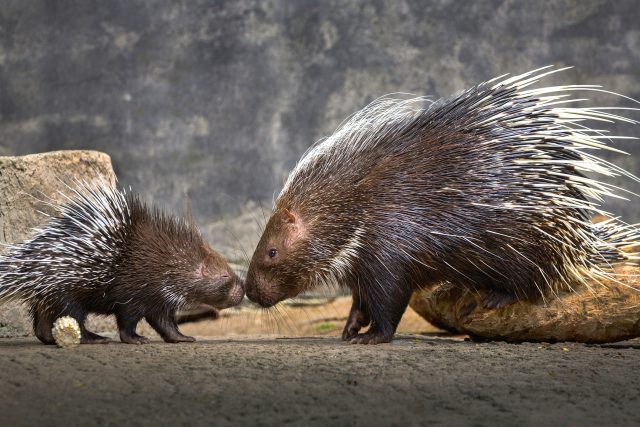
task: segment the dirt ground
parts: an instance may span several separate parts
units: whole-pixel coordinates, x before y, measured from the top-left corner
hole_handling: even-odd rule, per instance
[[[184,324],[180,328],[182,332],[188,335],[213,336],[260,335],[299,336],[340,336],[351,305],[351,297],[339,297],[327,303],[314,305],[296,305],[282,304],[271,310],[251,309],[247,308],[224,310],[219,321],[209,321]],[[412,310],[408,308],[404,315],[398,328],[398,332],[412,334],[440,332],[440,330],[432,326]],[[145,328],[145,333],[153,334],[149,328]]]
[[[62,349],[42,345],[34,338],[0,339],[0,426],[41,425],[327,425],[565,425],[640,425],[640,339],[612,345],[474,343],[461,337],[441,335],[410,311],[403,320],[402,332],[391,344],[360,346],[345,344],[335,337],[342,327],[347,302],[341,298],[330,305],[300,309],[289,307],[277,322],[264,313],[242,313],[217,320],[184,325],[182,331],[199,336],[194,344],[165,344],[159,341],[141,347],[117,343]],[[235,335],[219,336],[225,331]]]

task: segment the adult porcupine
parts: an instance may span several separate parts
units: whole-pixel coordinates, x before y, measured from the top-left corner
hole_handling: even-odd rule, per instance
[[[289,176],[255,252],[245,282],[248,297],[266,307],[320,283],[337,283],[350,287],[354,302],[342,337],[356,343],[377,343],[390,341],[414,289],[447,280],[479,291],[486,307],[497,307],[519,299],[531,299],[590,280],[612,278],[609,266],[636,257],[620,251],[637,243],[638,230],[615,219],[593,225],[592,219],[603,196],[612,195],[615,187],[592,179],[592,174],[631,175],[590,153],[589,149],[608,149],[601,132],[584,126],[583,120],[632,121],[598,108],[575,108],[566,106],[568,93],[575,90],[601,90],[596,86],[573,85],[532,89],[528,87],[552,71],[540,72],[548,67],[511,78],[500,77],[474,87],[454,97],[426,105],[424,97],[405,100],[381,98],[354,115],[329,138],[312,145]],[[367,333],[359,334],[361,328],[371,324]]]
[[[85,329],[84,321],[88,313],[115,314],[121,340],[127,343],[146,343],[148,339],[136,334],[136,325],[144,317],[166,342],[195,341],[179,332],[173,315],[177,309],[202,304],[222,308],[238,304],[243,296],[242,283],[223,258],[209,247],[192,221],[174,218],[155,207],[148,207],[137,195],[118,190],[102,182],[95,185],[80,184],[72,188],[65,204],[53,205],[57,212],[55,216],[29,240],[9,247],[9,252],[0,257],[0,301],[19,300],[26,302],[33,318],[35,335],[44,343],[53,343],[52,325],[56,318],[67,315],[75,318],[81,325],[82,343],[101,343],[109,340]]]

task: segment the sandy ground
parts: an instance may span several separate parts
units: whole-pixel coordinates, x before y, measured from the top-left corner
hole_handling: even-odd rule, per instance
[[[230,316],[220,321],[183,325],[184,333],[198,333],[198,343],[171,345],[157,341],[141,347],[116,343],[60,349],[38,343],[34,338],[0,339],[0,426],[41,425],[333,425],[572,425],[640,425],[640,340],[610,345],[477,343],[439,333],[407,334],[408,329],[433,329],[410,311],[403,321],[403,333],[392,343],[376,346],[356,346],[343,343],[334,336],[342,326],[344,300],[327,306],[300,309],[309,320],[306,325],[298,319],[298,309],[288,308],[289,328],[315,336],[285,337],[238,335],[223,337],[199,336],[237,329],[244,323],[248,332],[271,327],[261,314]]]

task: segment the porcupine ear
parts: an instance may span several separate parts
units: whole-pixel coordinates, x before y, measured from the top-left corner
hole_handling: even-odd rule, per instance
[[[300,217],[286,208],[283,211],[284,219],[285,223],[290,225],[287,232],[287,237],[284,242],[285,246],[289,247],[293,245],[293,243],[302,238],[306,235],[306,228]]]
[[[284,216],[285,222],[290,223],[295,223],[297,218],[296,217],[292,212],[287,209],[284,209]]]

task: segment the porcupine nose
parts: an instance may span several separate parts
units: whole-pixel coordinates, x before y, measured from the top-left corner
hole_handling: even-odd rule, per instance
[[[240,277],[234,273],[230,273],[222,277],[226,277],[230,286],[229,296],[230,304],[235,305],[240,303],[244,297],[245,292],[243,283]]]
[[[252,271],[250,267],[245,278],[244,284],[244,288],[247,296],[252,302],[256,302],[257,294],[257,290],[255,284],[254,276]]]
[[[258,304],[263,307],[268,307],[273,304],[269,304],[266,300],[266,293],[264,293],[265,288],[263,279],[259,274],[255,275],[250,270],[245,280],[244,284],[247,297],[253,302]]]
[[[246,279],[245,284],[246,294],[250,301],[254,302],[262,307],[267,308],[273,306],[274,302],[270,299],[268,294],[265,290],[264,285],[262,288],[262,292],[260,291],[262,283],[260,281]]]

